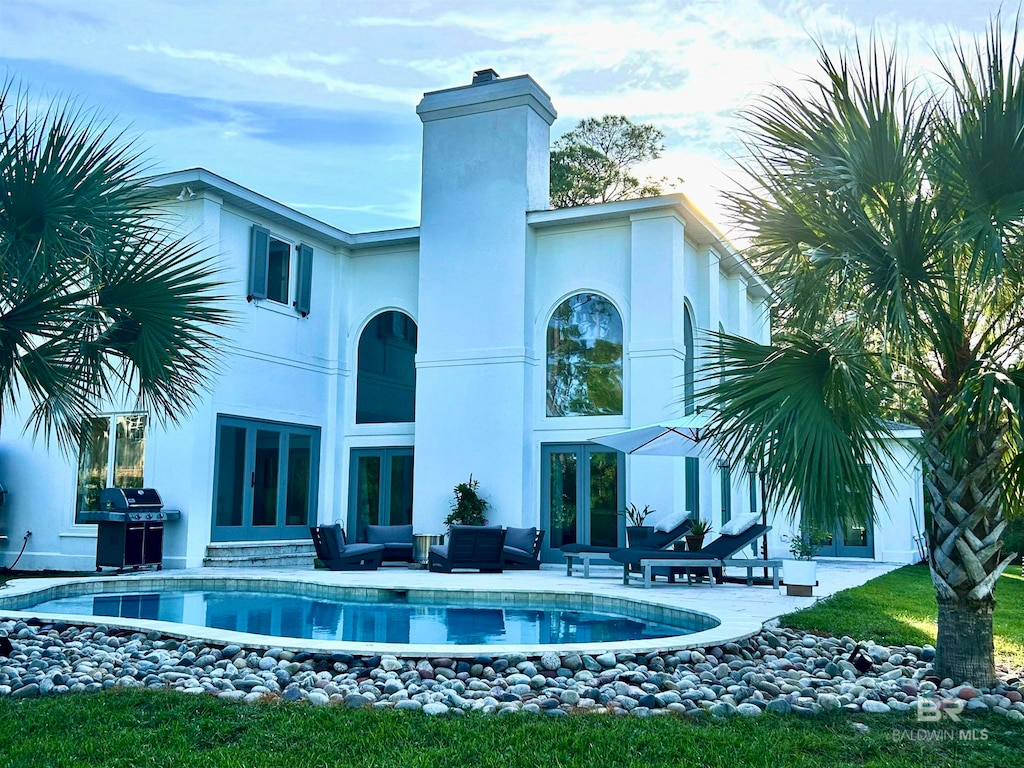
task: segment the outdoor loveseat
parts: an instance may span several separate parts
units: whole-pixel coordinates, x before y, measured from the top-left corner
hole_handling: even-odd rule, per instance
[[[500,526],[477,526],[451,525],[446,544],[430,546],[427,566],[430,571],[449,573],[456,569],[477,570],[483,572],[502,572],[504,567],[503,549],[507,531]]]

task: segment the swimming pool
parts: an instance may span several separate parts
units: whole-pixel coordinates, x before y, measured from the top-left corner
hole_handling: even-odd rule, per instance
[[[267,649],[278,648],[317,653],[379,654],[439,658],[518,653],[573,652],[595,654],[610,652],[648,652],[698,647],[748,636],[760,628],[759,622],[740,623],[681,606],[668,590],[661,596],[617,595],[615,586],[592,584],[545,584],[537,577],[529,586],[509,585],[506,578],[485,579],[473,574],[438,580],[421,571],[385,573],[389,583],[380,586],[381,574],[304,572],[293,575],[254,569],[243,573],[167,572],[79,578],[20,579],[0,589],[0,617],[143,632],[158,636]],[[306,598],[305,603],[262,603],[267,594]],[[224,604],[240,615],[233,626],[218,619]],[[238,610],[242,594],[255,593],[244,612]],[[613,636],[634,639],[598,640]]]
[[[321,599],[282,592],[242,591],[219,589],[176,590],[118,594],[86,594],[44,601],[25,607],[46,614],[88,617],[111,617],[151,620],[270,636],[322,640],[440,645],[458,645],[602,643],[685,635],[703,629],[704,622],[695,617],[670,625],[612,613],[555,606],[527,605],[502,605],[487,599],[457,604],[435,600],[411,600],[406,592],[358,598],[343,595],[336,599]]]

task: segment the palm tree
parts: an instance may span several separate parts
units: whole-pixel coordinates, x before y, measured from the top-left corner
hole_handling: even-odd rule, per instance
[[[804,93],[778,86],[746,114],[747,190],[730,196],[731,211],[751,236],[751,257],[775,292],[774,341],[767,346],[730,334],[708,334],[716,368],[708,371],[706,396],[726,451],[764,464],[768,498],[810,527],[833,529],[837,521],[864,523],[875,486],[865,466],[883,467],[888,417],[913,422],[923,430],[922,454],[924,462],[931,572],[938,600],[937,675],[985,686],[994,680],[992,620],[994,584],[1015,555],[1001,548],[1007,516],[1021,508],[1024,387],[1024,82],[1016,35],[1005,45],[998,17],[985,37],[966,47],[954,43],[951,64],[941,64],[939,86],[927,89],[904,74],[893,50],[875,43],[837,57],[819,48],[821,72]]]
[[[48,438],[54,433],[63,449],[74,450],[82,437],[83,419],[107,402],[132,397],[161,419],[175,421],[190,410],[215,369],[219,336],[215,329],[231,320],[221,301],[214,263],[190,237],[169,234],[165,213],[141,180],[142,159],[133,142],[69,100],[36,110],[25,92],[14,92],[10,83],[0,88],[0,394],[0,417],[22,407],[28,415],[25,429]]]

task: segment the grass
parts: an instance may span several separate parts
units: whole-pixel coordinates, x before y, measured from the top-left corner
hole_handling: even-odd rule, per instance
[[[937,610],[934,588],[926,565],[904,567],[874,579],[859,587],[842,591],[808,608],[784,616],[780,619],[785,626],[815,633],[837,636],[848,635],[856,639],[872,639],[881,644],[897,645],[935,643]],[[996,663],[1014,669],[1024,667],[1024,580],[1016,567],[1013,573],[1003,572],[995,591],[997,605],[993,617]]]
[[[906,717],[835,714],[812,719],[766,716],[757,720],[694,721],[673,717],[645,719],[604,716],[577,716],[555,721],[541,716],[430,718],[419,713],[322,708],[290,704],[245,705],[161,691],[121,691],[31,700],[0,700],[0,768],[43,766],[106,767],[181,766],[257,766],[297,768],[320,766],[471,766],[475,768],[633,766],[803,766],[970,766],[978,768],[1016,764],[1023,729],[996,715],[968,718],[956,728],[985,730],[986,741],[935,739],[909,741],[897,735],[925,728],[934,733],[940,726],[921,725]],[[869,733],[856,733],[852,722],[868,723]]]

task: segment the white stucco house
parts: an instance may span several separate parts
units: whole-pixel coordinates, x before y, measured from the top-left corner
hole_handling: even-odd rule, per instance
[[[339,520],[357,537],[367,523],[413,523],[417,533],[441,533],[454,485],[472,475],[491,504],[490,522],[543,527],[550,561],[561,543],[623,543],[624,519],[616,513],[628,503],[695,512],[718,528],[730,515],[760,509],[756,478],[742,468],[674,458],[625,456],[588,441],[591,437],[680,415],[691,397],[700,329],[720,329],[768,341],[767,287],[713,226],[681,194],[549,211],[549,130],[557,114],[547,94],[528,76],[500,78],[485,70],[469,85],[425,94],[416,111],[423,124],[421,224],[415,228],[356,234],[346,233],[201,168],[169,173],[151,180],[180,218],[178,225],[218,253],[233,291],[238,324],[228,330],[222,371],[201,406],[179,427],[165,427],[117,402],[85,426],[95,437],[78,456],[66,456],[20,433],[23,420],[6,417],[0,437],[0,478],[10,493],[0,515],[0,564],[10,566],[31,529],[19,569],[91,569],[95,559],[97,527],[80,522],[77,511],[96,504],[98,488],[115,485],[155,487],[183,519],[166,527],[165,567],[241,562],[310,563],[309,524]],[[916,558],[914,510],[922,514],[920,465],[910,448],[900,445],[901,463],[878,502],[875,529],[839,531],[828,554],[907,562]],[[781,556],[787,526],[779,520],[769,544],[770,555]]]

